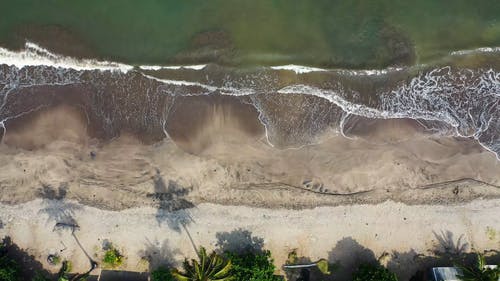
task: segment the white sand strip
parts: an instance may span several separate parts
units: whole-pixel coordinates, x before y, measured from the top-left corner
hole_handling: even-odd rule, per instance
[[[357,253],[349,251],[332,251],[342,239],[351,238],[361,245],[373,251],[377,258],[383,253],[404,252],[414,250],[416,254],[430,255],[434,251],[442,249],[438,237],[464,247],[467,251],[474,250],[480,251],[500,248],[500,200],[477,200],[464,205],[452,206],[410,206],[399,203],[387,202],[376,205],[364,205],[321,207],[309,210],[262,209],[239,206],[226,206],[210,204],[202,204],[188,211],[193,221],[187,227],[195,243],[211,249],[217,244],[216,233],[227,232],[242,228],[263,239],[266,248],[271,250],[278,268],[283,264],[289,251],[297,247],[299,254],[314,259],[329,257],[346,262]],[[14,242],[34,255],[48,268],[57,269],[48,265],[45,260],[48,254],[57,252],[65,247],[62,256],[73,261],[75,271],[81,271],[88,267],[88,262],[76,245],[69,231],[53,231],[56,217],[64,213],[73,216],[81,228],[76,234],[91,256],[102,256],[102,240],[109,239],[128,257],[123,267],[129,270],[146,270],[148,265],[141,261],[141,256],[151,255],[157,262],[173,253],[172,257],[178,261],[184,256],[193,256],[194,252],[188,236],[181,227],[178,232],[170,226],[180,226],[176,220],[182,217],[182,211],[170,217],[157,217],[157,210],[153,208],[138,208],[121,211],[107,211],[81,205],[75,202],[42,201],[37,200],[15,206],[1,205],[0,218],[3,223],[0,236],[11,236]]]

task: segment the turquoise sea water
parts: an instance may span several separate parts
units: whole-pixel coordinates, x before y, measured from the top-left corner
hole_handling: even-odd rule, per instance
[[[453,51],[488,46],[500,46],[500,0],[449,0],[445,1],[427,0],[414,1],[388,0],[361,1],[357,0],[344,1],[332,0],[300,1],[293,0],[169,1],[132,1],[118,0],[98,1],[24,0],[10,1],[2,0],[0,4],[0,45],[13,48],[22,46],[23,40],[29,39],[53,49],[72,54],[77,53],[136,64],[153,64],[211,62],[232,65],[302,64],[329,67],[356,68],[378,68],[390,65],[406,65],[433,61]]]

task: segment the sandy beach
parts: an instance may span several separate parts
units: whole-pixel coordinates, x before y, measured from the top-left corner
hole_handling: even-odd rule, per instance
[[[354,265],[383,256],[384,263],[406,281],[418,271],[437,264],[449,265],[443,257],[474,251],[492,253],[500,248],[500,187],[500,166],[494,155],[470,140],[431,134],[416,122],[409,120],[355,120],[343,136],[335,133],[325,134],[316,144],[290,149],[273,147],[268,142],[264,128],[253,121],[256,113],[244,104],[223,98],[215,99],[205,97],[175,104],[167,134],[170,138],[152,144],[131,133],[107,140],[93,138],[84,115],[74,107],[63,105],[29,115],[10,123],[0,148],[1,236],[9,236],[20,248],[24,249],[46,268],[58,271],[46,261],[47,256],[58,252],[74,263],[74,271],[84,271],[89,264],[69,230],[53,229],[57,222],[76,222],[81,228],[74,233],[91,257],[97,260],[103,257],[102,243],[112,242],[125,254],[126,261],[121,270],[147,271],[163,263],[179,264],[183,257],[195,255],[189,234],[196,245],[218,250],[223,239],[237,239],[233,243],[256,243],[272,251],[277,268],[281,268],[291,250],[297,249],[299,255],[312,260],[327,258],[344,266],[336,275],[339,280],[347,279]]]
[[[305,210],[267,209],[239,206],[224,206],[206,203],[200,204],[192,209],[170,213],[150,207],[133,208],[121,211],[109,211],[86,206],[73,201],[36,200],[13,206],[2,204],[0,218],[3,224],[0,234],[11,236],[16,243],[53,272],[59,269],[46,263],[47,255],[56,253],[73,262],[74,271],[85,271],[89,266],[88,260],[77,244],[69,229],[54,229],[55,222],[70,217],[77,221],[80,228],[75,234],[80,243],[93,259],[99,260],[103,254],[103,243],[112,242],[127,257],[121,270],[146,271],[161,264],[178,265],[185,255],[192,258],[195,254],[188,233],[196,245],[219,250],[242,243],[271,250],[278,268],[285,262],[289,252],[296,249],[299,256],[307,257],[311,260],[326,258],[343,266],[333,277],[344,281],[354,266],[364,261],[372,261],[384,255],[383,262],[403,280],[407,280],[418,271],[428,266],[449,265],[444,257],[472,251],[496,253],[500,245],[500,200],[481,200],[455,205],[408,205],[391,201],[375,205],[354,205],[331,207],[321,207]]]
[[[16,52],[3,49],[0,58],[15,65],[0,64],[0,233],[31,255],[38,269],[58,270],[47,263],[47,256],[56,253],[73,262],[73,271],[84,271],[89,265],[82,248],[95,260],[102,260],[104,244],[113,243],[126,258],[121,270],[149,271],[161,264],[178,265],[182,258],[194,256],[193,244],[221,251],[234,244],[271,249],[279,275],[289,252],[295,249],[304,262],[325,258],[343,266],[330,279],[349,280],[351,271],[361,262],[379,259],[403,281],[435,265],[450,266],[456,256],[480,252],[497,259],[500,245],[500,184],[498,94],[500,76],[492,69],[465,69],[450,66],[394,68],[379,70],[348,70],[311,68],[263,67],[236,68],[211,64],[192,67],[146,67],[59,56],[29,42],[25,50]],[[76,232],[53,227],[62,224],[79,224]]]

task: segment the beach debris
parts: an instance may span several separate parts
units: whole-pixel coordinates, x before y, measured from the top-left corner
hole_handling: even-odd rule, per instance
[[[311,191],[319,193],[327,193],[328,191],[328,189],[324,188],[322,181],[316,180],[307,179],[302,182],[303,189],[304,188]]]
[[[53,254],[49,254],[47,258],[47,262],[52,265],[58,265],[61,261],[61,260],[60,256]]]
[[[287,264],[283,265],[284,270],[285,269],[289,269],[306,268],[317,267],[323,274],[328,275],[332,273],[329,270],[329,264],[327,260],[325,259],[321,259],[317,261],[312,263],[304,264]]]
[[[112,248],[112,244],[110,240],[108,239],[103,239],[102,244],[102,249],[106,251]]]
[[[74,223],[59,222],[54,226],[53,231],[57,230],[66,229],[71,229],[72,231],[73,232],[80,229],[80,226],[78,224]]]
[[[302,183],[305,188],[310,188],[312,184],[312,180],[304,180],[303,183]]]
[[[67,249],[67,246],[63,243],[65,242],[61,241],[60,242],[63,247],[63,248],[58,251],[61,252],[61,253]]]

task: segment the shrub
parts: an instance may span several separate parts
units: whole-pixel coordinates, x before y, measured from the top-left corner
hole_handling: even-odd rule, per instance
[[[112,246],[110,246],[110,248],[106,251],[103,259],[103,263],[107,266],[113,268],[120,266],[123,262],[123,257],[117,249]]]
[[[283,280],[278,276],[274,275],[275,267],[269,251],[265,251],[261,253],[256,253],[248,252],[244,254],[237,254],[230,252],[225,253],[226,257],[232,262],[232,267],[231,272],[235,279],[235,280],[256,281],[276,281]]]
[[[160,267],[155,270],[151,272],[151,280],[154,281],[175,281],[175,279],[169,269],[165,267]]]
[[[477,260],[475,265],[471,267],[462,266],[458,266],[462,272],[462,274],[458,276],[459,280],[466,281],[473,281],[477,280],[486,281],[496,281],[500,280],[500,266],[493,268],[487,268],[486,263],[484,256],[478,253],[477,256]]]
[[[49,262],[53,265],[57,265],[61,263],[61,259],[60,256],[56,255],[49,255],[49,259],[48,257]]]
[[[44,275],[44,274],[40,272],[36,272],[34,276],[31,281],[53,281],[48,277]]]
[[[58,281],[68,281],[69,279],[68,273],[71,271],[71,262],[67,261],[64,261],[62,264],[60,271],[59,269],[58,277]]]
[[[5,248],[4,242],[3,242],[1,243],[0,244],[0,281],[15,281],[19,280],[21,272],[20,269],[19,265],[12,259],[7,256],[7,252]]]
[[[20,271],[18,266],[16,262],[10,259],[6,256],[2,256],[1,258],[0,256],[0,280],[3,281],[17,281],[20,275]]]
[[[386,268],[380,265],[362,264],[354,274],[353,277],[353,281],[397,281],[397,278],[395,274],[391,272]]]

